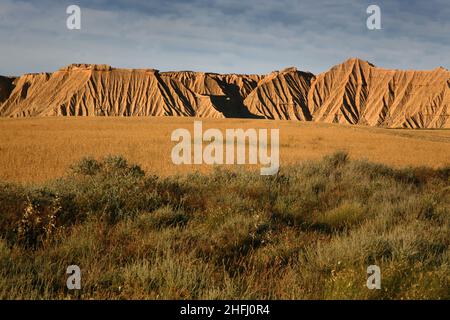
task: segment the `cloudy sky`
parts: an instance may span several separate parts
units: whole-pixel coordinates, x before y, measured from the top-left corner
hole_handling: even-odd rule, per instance
[[[450,0],[385,0],[381,1],[359,0],[187,0],[113,0],[59,1],[49,0],[31,1],[0,0],[0,75],[17,75],[27,72],[53,71],[71,63],[102,63],[124,68],[155,68],[161,70],[189,70],[219,72],[254,73],[264,73],[290,66],[296,66],[302,70],[318,73],[351,57],[359,57],[382,67],[406,69],[433,69],[440,66],[450,69]],[[73,3],[81,7],[81,30],[67,30],[66,25],[67,16],[66,8]],[[369,15],[365,11],[370,4],[380,5],[382,30],[367,30],[366,21]]]

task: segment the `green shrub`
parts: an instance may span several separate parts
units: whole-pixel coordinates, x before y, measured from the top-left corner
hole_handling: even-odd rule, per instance
[[[254,171],[218,169],[209,174],[194,174],[161,178],[145,174],[139,166],[130,163],[120,156],[110,156],[102,159],[84,158],[76,164],[61,178],[39,186],[24,186],[0,182],[0,298],[57,299],[74,297],[65,287],[64,276],[67,265],[76,264],[82,268],[83,290],[75,297],[84,299],[180,298],[193,299],[321,299],[326,298],[349,299],[449,299],[450,232],[449,169],[411,168],[397,169],[364,161],[351,161],[346,153],[342,152],[326,157],[320,161],[310,161],[282,168],[276,176],[263,177]],[[368,290],[365,285],[367,267],[371,264],[379,265],[382,272],[382,290]]]
[[[85,175],[90,176],[94,175],[100,172],[101,168],[101,163],[98,162],[98,161],[91,157],[86,157],[84,158],[83,158],[77,163],[71,167],[72,172],[75,174]]]

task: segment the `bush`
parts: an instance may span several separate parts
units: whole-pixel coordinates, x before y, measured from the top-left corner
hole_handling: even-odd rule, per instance
[[[128,164],[127,160],[123,156],[117,155],[110,155],[103,158],[100,162],[91,157],[87,157],[83,158],[77,163],[71,167],[72,173],[76,175],[89,176],[101,175],[104,176],[120,176],[143,177],[145,173],[138,165],[134,164]]]
[[[72,172],[75,174],[85,175],[90,176],[94,175],[100,172],[101,168],[101,164],[98,161],[91,157],[86,157],[82,159],[77,163],[71,167]]]
[[[30,199],[28,199],[24,212],[17,225],[17,242],[27,247],[35,247],[51,239],[58,229],[57,224],[57,219],[61,209],[58,198],[56,196],[49,207],[50,210],[41,209],[38,204],[33,203]]]
[[[209,174],[195,174],[162,178],[145,174],[139,166],[130,163],[120,156],[111,156],[101,159],[85,158],[73,166],[64,177],[40,186],[22,186],[0,182],[0,298],[29,298],[52,299],[71,298],[61,278],[69,264],[78,264],[83,271],[83,287],[79,297],[85,299],[177,298],[196,299],[324,299],[400,299],[429,298],[450,299],[448,268],[450,261],[450,211],[448,170],[423,168],[396,169],[363,161],[352,161],[342,152],[317,161],[311,161],[284,168],[276,176],[264,177],[253,171],[219,169]],[[370,291],[365,287],[366,267],[376,263],[382,270],[382,290]]]

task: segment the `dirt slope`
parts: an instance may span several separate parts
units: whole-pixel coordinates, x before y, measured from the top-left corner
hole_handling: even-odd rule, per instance
[[[251,113],[265,118],[274,119],[282,119],[311,120],[311,114],[307,104],[307,96],[311,85],[311,81],[314,77],[312,73],[299,72],[294,66],[283,70],[273,72],[259,82],[257,88],[250,93],[246,98],[244,102],[245,105]]]
[[[72,64],[53,73],[27,74],[17,78],[0,77],[0,115],[8,117],[36,116],[189,116],[223,118],[222,117],[284,119],[390,127],[419,128],[450,128],[450,72],[443,68],[427,71],[410,71],[381,69],[363,60],[352,58],[317,76],[307,72],[301,72],[294,67],[264,75],[219,74],[187,71],[175,72],[161,72],[151,69],[116,69],[106,65]]]
[[[194,94],[174,80],[163,81],[155,70],[136,70],[114,69],[105,65],[71,65],[52,74],[42,74],[24,75],[16,80],[16,86],[10,97],[1,107],[3,115],[10,116],[93,115],[174,115],[192,116],[196,114],[193,106],[196,100]]]
[[[313,82],[308,95],[308,105],[313,115],[314,121],[360,124],[375,126],[417,128],[435,128],[450,127],[450,120],[448,115],[450,111],[450,72],[442,68],[429,71],[416,71],[388,70],[376,67],[365,61],[357,59],[351,59],[318,76]]]
[[[6,80],[1,79],[0,88],[3,103],[0,107],[0,115],[12,117],[27,116],[52,116],[56,115],[71,116],[163,116],[192,116],[220,118],[225,117],[245,117],[249,115],[243,107],[243,98],[255,88],[262,76],[232,75],[224,75],[188,72],[174,72],[160,73],[156,70],[150,69],[116,69],[106,65],[96,65],[72,64],[53,73],[31,74],[25,74],[14,81],[15,89],[6,90]]]
[[[249,117],[251,116],[243,105],[243,101],[247,95],[255,89],[258,83],[264,76],[254,75],[221,74],[185,71],[180,72],[167,72],[161,73],[162,78],[167,79],[167,78],[174,79],[180,82],[190,90],[195,93],[199,100],[199,107],[202,111],[205,104],[209,104],[221,113],[226,117]],[[205,111],[200,113],[206,116],[211,110],[209,106]]]

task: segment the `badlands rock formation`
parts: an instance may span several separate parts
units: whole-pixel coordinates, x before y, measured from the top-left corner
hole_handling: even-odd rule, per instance
[[[294,67],[290,67],[279,72],[277,71],[273,72],[261,80],[258,85],[245,99],[244,104],[252,114],[260,115],[265,118],[274,119],[312,120],[312,117],[307,102],[307,98],[308,92],[311,86],[311,82],[314,77],[311,73],[300,72]]]
[[[376,126],[418,128],[441,128],[450,126],[450,71],[440,68],[430,71],[412,71],[388,70],[375,67],[368,62],[357,59],[350,59],[344,63],[334,67],[329,71],[319,75],[313,82],[308,94],[308,105],[315,121],[361,124]]]
[[[53,73],[27,74],[16,78],[0,77],[0,115],[7,117],[40,116],[169,116],[232,117],[282,119],[376,126],[414,128],[450,128],[450,72],[443,68],[427,71],[407,71],[382,69],[360,59],[351,59],[317,76],[291,68],[265,75],[216,74],[186,71],[178,72],[162,72],[152,69],[118,69],[105,65],[72,64]]]

